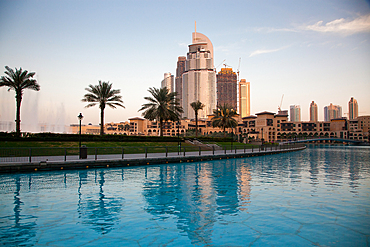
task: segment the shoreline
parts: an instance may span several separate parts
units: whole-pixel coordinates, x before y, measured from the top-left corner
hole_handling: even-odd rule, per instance
[[[223,159],[242,158],[277,154],[298,151],[306,149],[308,147],[304,146],[302,147],[297,147],[289,149],[279,150],[265,150],[257,152],[238,153],[216,154],[207,154],[205,151],[203,155],[190,154],[185,156],[180,155],[169,157],[134,158],[114,159],[86,160],[58,161],[44,161],[29,163],[6,163],[0,164],[0,174],[11,173],[33,172],[44,171],[65,170],[84,169],[108,168],[119,167],[141,166],[152,165],[156,165],[174,163],[180,163],[202,161]]]

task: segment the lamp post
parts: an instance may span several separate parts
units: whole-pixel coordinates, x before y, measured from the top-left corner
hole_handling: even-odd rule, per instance
[[[81,124],[83,117],[82,113],[81,113],[77,116],[79,120],[79,148],[81,148]]]
[[[231,139],[232,137],[231,142],[231,153],[233,149],[233,129],[232,127]]]
[[[180,139],[179,128],[181,121],[180,123],[180,118],[177,123],[177,127],[178,133],[177,131],[178,139],[178,156],[180,153],[181,148],[180,143]]]

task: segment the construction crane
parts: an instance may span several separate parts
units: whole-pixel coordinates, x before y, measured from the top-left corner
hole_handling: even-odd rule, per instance
[[[219,65],[215,67],[215,72],[217,68],[223,64],[226,60],[225,58]]]
[[[284,94],[282,96],[280,105],[278,107],[278,111],[281,111],[281,108],[283,100]]]
[[[226,64],[226,63],[222,64],[226,67],[224,68],[230,67],[231,69],[232,66]]]

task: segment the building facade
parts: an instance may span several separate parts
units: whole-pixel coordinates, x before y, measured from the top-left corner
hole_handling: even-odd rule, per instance
[[[161,88],[167,87],[167,88],[170,94],[171,93],[175,91],[174,86],[174,76],[170,74],[172,73],[167,72],[169,73],[164,73],[164,78],[161,83]]]
[[[237,77],[236,73],[231,69],[233,68],[221,68],[221,71],[219,71],[216,77],[217,81],[216,86],[217,84],[217,105],[222,105],[226,104],[228,105],[233,109],[237,110]]]
[[[299,105],[291,105],[290,108],[290,121],[293,122],[297,122],[301,121],[301,109]]]
[[[331,102],[330,105],[324,107],[324,121],[327,122],[328,122],[332,119],[341,118],[342,116],[342,107],[338,105],[333,105]]]
[[[175,84],[175,90],[177,93],[177,97],[179,100],[181,108],[182,106],[182,75],[185,71],[185,66],[186,58],[185,56],[181,56],[179,57],[178,58],[176,71]]]
[[[240,117],[243,118],[251,115],[250,112],[250,82],[246,82],[246,80],[245,79],[241,79],[239,83],[239,109]]]
[[[349,116],[348,116],[350,121],[351,120],[352,120],[357,118],[358,116],[358,105],[357,100],[352,97],[351,98],[348,104]]]
[[[189,50],[185,64],[185,71],[182,76],[182,106],[184,110],[183,117],[190,119],[194,119],[195,113],[189,104],[198,100],[206,106],[198,112],[198,116],[200,119],[205,118],[209,115],[213,114],[213,111],[216,107],[216,75],[214,70],[213,53],[213,46],[209,38],[202,34],[195,31],[192,35],[192,43],[189,47]]]
[[[310,121],[315,122],[319,121],[318,120],[318,109],[317,105],[313,100],[310,105]]]
[[[348,120],[344,118],[333,119],[329,122],[321,121],[312,122],[312,121],[307,122],[303,121],[295,122],[288,121],[288,115],[285,111],[277,114],[270,112],[263,112],[248,116],[243,118],[235,117],[238,122],[238,126],[233,129],[226,129],[226,133],[232,133],[240,140],[249,141],[253,141],[278,142],[292,140],[298,138],[302,139],[309,138],[339,138],[363,141],[364,142],[369,142],[370,116],[361,116],[353,120]],[[126,122],[114,123],[109,123],[105,124],[105,134],[127,135],[160,136],[159,122],[155,121],[151,121],[139,117],[135,117]],[[187,131],[195,129],[196,125],[194,120],[187,119],[183,119],[178,122],[169,121],[164,123],[163,128],[163,136],[170,136],[185,135]],[[216,134],[223,137],[223,129],[212,127],[212,116],[210,115],[205,119],[198,120],[198,129],[200,134],[205,136]],[[96,125],[82,125],[82,134],[94,134],[98,135],[100,132],[100,126]],[[72,124],[70,127],[70,133],[79,134],[79,124]],[[324,140],[322,142],[328,142]]]

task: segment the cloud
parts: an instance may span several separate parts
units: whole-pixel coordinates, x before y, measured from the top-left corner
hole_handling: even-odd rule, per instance
[[[265,49],[253,51],[253,52],[248,56],[251,57],[262,54],[271,53],[283,50],[289,47],[290,46],[284,46],[286,47],[282,47],[277,49],[271,49],[269,50]]]
[[[324,23],[323,21],[319,21],[316,23],[312,25],[308,25],[303,27],[302,30],[307,30],[325,33],[338,33],[346,35],[350,35],[356,33],[366,32],[370,32],[370,14],[363,16],[359,16],[359,17],[353,20],[344,19],[344,18],[334,20],[325,24]]]

